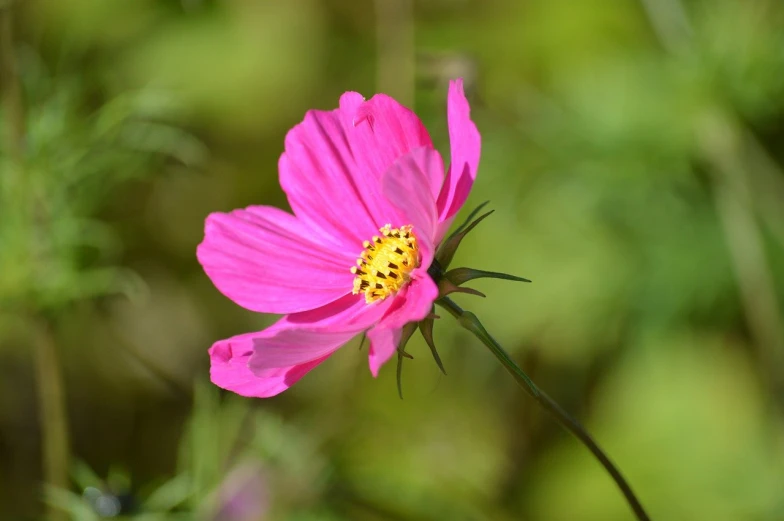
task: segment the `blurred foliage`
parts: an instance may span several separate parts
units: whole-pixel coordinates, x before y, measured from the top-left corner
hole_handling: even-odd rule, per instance
[[[444,316],[434,333],[449,376],[441,376],[422,340],[411,340],[403,378],[405,401],[397,398],[392,366],[374,381],[356,342],[347,346],[284,395],[265,401],[223,396],[208,386],[206,349],[217,339],[265,327],[273,319],[242,310],[215,291],[194,258],[206,214],[252,204],[286,205],[275,171],[285,134],[309,108],[333,108],[343,91],[383,92],[374,75],[379,62],[377,23],[373,7],[343,0],[277,2],[196,0],[74,1],[39,0],[18,8],[18,61],[24,85],[28,141],[24,181],[0,157],[0,315],[31,303],[55,309],[55,334],[64,362],[74,452],[79,459],[72,491],[49,491],[47,497],[79,519],[96,519],[96,504],[121,505],[120,515],[135,519],[610,520],[631,518],[616,489],[587,451],[538,411],[483,348]],[[488,199],[496,212],[465,239],[452,265],[519,274],[535,281],[523,287],[502,281],[476,281],[488,299],[461,298],[547,392],[583,421],[627,476],[654,519],[778,520],[784,518],[784,344],[784,7],[778,0],[525,0],[431,0],[412,3],[417,59],[416,108],[439,148],[448,155],[445,108],[446,78],[464,76],[484,146],[479,178],[466,208]],[[16,334],[0,328],[0,518],[37,519],[40,511],[38,432],[29,365]],[[136,301],[107,294],[138,287],[141,279],[147,289]]]
[[[200,144],[176,127],[153,119],[161,116],[170,100],[151,91],[127,92],[115,97],[93,110],[89,110],[88,88],[76,74],[64,77],[52,77],[33,53],[29,51],[21,55],[20,74],[29,107],[26,120],[24,157],[17,163],[6,153],[0,166],[0,244],[0,309],[33,310],[59,308],[77,299],[119,291],[131,292],[133,280],[128,271],[105,265],[91,266],[85,260],[103,261],[116,257],[120,246],[114,231],[93,217],[117,187],[131,179],[153,173],[155,157],[169,156],[194,165],[203,154]]]

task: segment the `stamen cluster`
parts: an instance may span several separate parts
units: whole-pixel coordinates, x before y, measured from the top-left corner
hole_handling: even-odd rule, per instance
[[[420,262],[419,253],[416,238],[413,234],[411,225],[406,225],[399,228],[392,228],[389,223],[380,229],[382,236],[373,236],[371,241],[366,241],[362,244],[365,249],[357,260],[357,266],[351,268],[351,272],[356,275],[353,284],[352,294],[364,293],[366,302],[371,303],[388,297],[397,293],[409,280],[411,271],[418,267]]]

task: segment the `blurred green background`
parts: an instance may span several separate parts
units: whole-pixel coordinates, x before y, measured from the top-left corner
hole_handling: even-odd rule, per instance
[[[249,401],[209,386],[207,349],[217,339],[261,329],[275,318],[246,312],[218,293],[194,259],[207,213],[253,204],[287,206],[275,170],[285,134],[311,108],[332,109],[343,91],[385,92],[416,108],[440,150],[448,157],[445,105],[448,78],[463,77],[484,145],[479,175],[467,207],[489,199],[496,212],[465,240],[453,264],[512,273],[534,279],[530,286],[492,280],[475,283],[489,298],[459,297],[547,392],[583,422],[622,469],[655,520],[771,521],[784,519],[784,7],[780,0],[291,0],[6,0],[0,3],[0,62],[3,130],[0,163],[0,520],[91,520],[115,516],[147,520],[632,520],[613,483],[587,451],[536,407],[478,341],[460,330],[447,314],[437,322],[436,337],[449,376],[441,376],[421,338],[412,340],[403,373],[404,401],[397,398],[393,363],[374,381],[354,341],[286,393],[273,399]]]

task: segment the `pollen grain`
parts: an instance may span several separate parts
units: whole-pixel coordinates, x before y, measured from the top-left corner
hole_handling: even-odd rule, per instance
[[[364,293],[366,303],[372,303],[386,298],[397,293],[410,279],[410,273],[419,266],[420,260],[416,238],[412,232],[413,227],[408,225],[393,229],[389,223],[380,229],[381,236],[374,236],[371,241],[365,241],[363,245],[365,249],[357,260],[357,266],[351,268],[351,272],[355,274],[352,294]]]

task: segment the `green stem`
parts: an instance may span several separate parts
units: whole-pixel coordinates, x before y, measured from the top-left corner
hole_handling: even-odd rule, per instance
[[[33,356],[37,392],[44,482],[51,487],[68,489],[69,444],[68,427],[62,374],[57,349],[48,320],[35,312],[30,312]],[[8,155],[10,166],[2,173],[13,177],[3,180],[5,186],[24,185],[25,142],[26,135],[25,122],[25,112],[20,79],[14,55],[13,16],[14,0],[0,0],[0,101],[3,120],[0,126],[1,150]],[[45,518],[50,521],[65,521],[66,513],[58,508],[49,505]]]
[[[563,410],[558,404],[536,385],[514,361],[497,341],[487,332],[473,313],[464,310],[457,304],[447,297],[443,297],[435,302],[457,318],[460,324],[471,332],[484,343],[526,392],[534,398],[558,423],[581,441],[599,461],[615,482],[639,521],[651,521],[628,483],[617,468],[580,423]]]
[[[68,489],[69,440],[63,380],[57,349],[48,323],[43,319],[34,320],[33,346],[39,409],[39,418],[44,478],[47,485],[61,489]],[[46,518],[50,521],[64,521],[66,517],[65,512],[54,506],[49,506]]]

